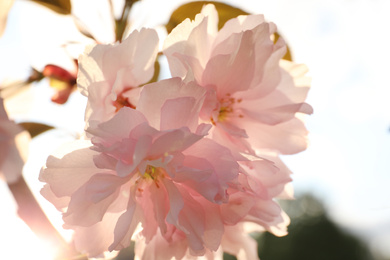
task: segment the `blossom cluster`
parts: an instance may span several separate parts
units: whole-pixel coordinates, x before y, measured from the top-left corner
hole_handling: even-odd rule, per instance
[[[79,59],[78,88],[88,99],[85,115],[85,138],[66,145],[49,157],[39,179],[46,183],[41,193],[63,213],[64,227],[73,229],[76,249],[96,257],[106,251],[121,250],[135,240],[135,254],[140,259],[191,259],[201,256],[211,259],[221,259],[223,251],[235,255],[240,259],[257,259],[257,247],[249,232],[266,230],[278,236],[286,235],[289,220],[275,199],[292,197],[290,172],[279,158],[279,154],[292,154],[305,150],[307,143],[307,131],[298,114],[312,114],[312,107],[304,102],[310,86],[305,67],[282,59],[286,51],[286,45],[281,37],[274,43],[275,24],[265,21],[262,15],[240,16],[229,21],[218,31],[218,15],[214,5],[206,5],[193,21],[187,19],[177,26],[165,39],[162,52],[167,58],[172,77],[149,84],[154,72],[154,65],[159,49],[157,33],[152,29],[135,30],[120,44],[90,46]]]

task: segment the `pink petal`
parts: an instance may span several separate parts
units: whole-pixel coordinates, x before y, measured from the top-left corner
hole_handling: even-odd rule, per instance
[[[106,213],[101,221],[89,227],[71,226],[75,230],[74,237],[74,242],[77,250],[82,253],[87,253],[91,257],[97,257],[102,255],[102,252],[105,252],[114,239],[114,233],[109,231],[114,229],[116,223],[120,214],[118,213]]]
[[[182,194],[178,189],[171,181],[166,179],[167,178],[162,178],[162,181],[168,194],[169,199],[170,207],[167,218],[166,219],[168,223],[175,225],[178,223],[178,217],[182,210],[184,206],[184,202],[182,196]]]
[[[201,23],[192,30],[187,41],[191,43],[191,45],[187,47],[187,54],[192,54],[190,55],[196,57],[199,61],[201,66],[204,68],[210,56],[211,49],[211,45],[214,39],[209,33],[208,30],[209,28],[214,31],[216,31],[216,26],[211,24],[209,26],[209,17],[205,16]]]
[[[185,55],[197,57],[200,66],[204,68],[206,62],[209,57],[211,44],[214,38],[213,36],[217,32],[218,16],[214,6],[205,6],[204,12],[208,16],[206,17],[202,14],[198,14],[193,22],[186,20],[177,26],[168,36],[164,43],[164,53],[168,58],[170,69],[173,76],[178,76],[184,78],[187,72],[182,63],[178,59],[174,58],[176,52]],[[191,42],[191,45],[188,45],[187,42]]]
[[[183,167],[177,170],[174,180],[178,182],[183,184],[190,189],[192,189],[197,192],[203,196],[207,199],[214,202],[220,202],[220,197],[223,197],[220,193],[224,194],[221,188],[217,177],[214,172],[213,166],[207,160],[203,158],[199,158],[191,156],[186,156],[183,162]]]
[[[186,235],[188,242],[191,254],[198,256],[205,254],[205,249],[202,237],[205,231],[205,213],[203,207],[186,193],[182,193],[185,201],[184,208],[180,213],[179,220],[179,227]]]
[[[308,132],[305,127],[302,121],[297,118],[294,118],[286,122],[272,126],[261,124],[248,123],[243,120],[243,126],[247,131],[249,138],[249,142],[255,147],[259,149],[267,149],[276,150],[283,154],[292,154],[300,152],[306,149],[308,143],[307,140],[307,136]]]
[[[116,171],[119,176],[123,177],[127,176],[132,175],[142,161],[148,155],[152,145],[152,137],[146,135],[141,137],[137,140],[131,139],[126,139],[122,141],[124,148],[132,148],[128,150],[121,150],[122,153],[116,166]]]
[[[255,65],[255,57],[252,50],[253,46],[253,34],[250,30],[241,34],[241,40],[236,52],[225,55],[217,55],[210,59],[207,64],[202,79],[202,85],[213,85],[217,87],[217,94],[219,98],[225,97],[226,95],[230,95],[236,92],[248,89],[253,78]]]
[[[156,185],[152,184],[149,188],[150,197],[147,199],[150,199],[153,204],[153,213],[149,215],[154,217],[159,227],[162,234],[165,234],[167,231],[166,218],[168,214],[170,206],[168,197],[165,195],[169,195],[165,189],[165,185],[158,187]],[[173,195],[173,192],[170,193]],[[164,190],[162,190],[163,188],[164,186]]]
[[[127,180],[125,180],[114,175],[106,174],[95,174],[91,179],[76,191],[72,195],[67,211],[63,216],[64,222],[70,225],[90,226],[102,220],[104,215],[109,207],[117,197],[119,192],[119,187]]]
[[[221,185],[223,186],[230,181],[234,179],[238,176],[238,165],[229,150],[213,141],[207,138],[203,138],[183,152],[184,154],[194,156],[199,158],[203,158],[207,159],[209,163],[213,166],[213,169]]]
[[[129,199],[127,209],[118,219],[115,226],[114,233],[114,240],[112,244],[108,247],[109,251],[116,250],[120,250],[129,246],[130,244],[131,238],[138,224],[140,219],[141,213],[133,199],[134,197],[135,191],[133,188],[130,193],[131,198]]]
[[[155,140],[150,150],[149,156],[153,158],[154,157],[158,156],[160,157],[167,153],[179,152],[187,148],[195,143],[203,137],[201,136],[190,133],[188,129],[182,128],[183,129],[178,129],[167,132],[164,133]]]
[[[143,114],[136,110],[129,108],[125,107],[120,109],[116,115],[111,119],[106,122],[99,124],[98,129],[87,129],[87,132],[99,137],[104,138],[110,138],[113,140],[121,140],[121,138],[128,138],[130,134],[131,130],[132,130],[137,126],[147,121],[146,120]]]
[[[158,49],[158,36],[154,29],[143,29],[140,31],[133,31],[122,43],[115,46],[114,48],[110,46],[103,56],[102,66],[102,70],[106,79],[112,84],[115,80],[116,74],[119,69],[128,67],[132,68],[135,82],[139,84],[148,82],[153,75],[154,63]],[[129,85],[134,87],[134,85]]]
[[[53,192],[48,184],[45,184],[41,190],[40,189],[40,194],[51,203],[60,211],[63,212],[66,207],[68,206],[70,199],[70,197],[57,197]]]
[[[185,255],[187,248],[187,244],[185,239],[176,239],[173,241],[168,242],[166,239],[159,234],[156,234],[151,241],[146,244],[145,239],[141,237],[137,238],[135,245],[135,255],[140,259],[162,260],[171,259],[182,259]]]
[[[204,200],[202,200],[206,215],[205,230],[203,235],[203,239],[205,244],[208,249],[213,251],[217,251],[220,246],[222,237],[224,233],[224,224],[222,221],[220,210],[217,205]]]
[[[157,233],[158,227],[161,226],[166,228],[165,223],[165,218],[169,207],[166,195],[166,192],[160,188],[157,188],[154,182],[150,181],[150,182],[137,185],[137,189],[138,191],[136,196],[137,204],[142,208],[142,212],[143,216],[141,220],[142,228],[142,234],[145,238],[147,244]],[[161,214],[157,219],[156,212]],[[156,211],[156,207],[160,207],[160,211]],[[160,202],[163,205],[156,205]],[[168,206],[164,209],[161,208],[165,206]]]
[[[151,126],[159,130],[163,130],[171,128],[175,128],[179,125],[182,126],[186,126],[193,130],[198,124],[198,114],[201,108],[204,98],[205,90],[198,85],[192,82],[190,83],[184,83],[178,78],[174,78],[170,79],[164,80],[144,86],[142,91],[137,109],[143,113],[148,120]],[[182,109],[191,111],[187,118],[180,117],[176,119],[169,116],[169,113],[173,113],[177,114]],[[191,108],[189,104],[183,103],[181,98],[193,99]]]
[[[249,234],[246,234],[243,228],[239,224],[234,226],[227,226],[225,233],[222,240],[222,244],[223,250],[232,255],[236,256],[238,260],[256,259],[259,260],[257,249],[257,244],[256,240],[252,238]]]
[[[80,91],[84,96],[88,96],[89,86],[95,82],[100,82],[104,81],[104,76],[101,69],[102,65],[102,57],[106,50],[111,47],[104,45],[96,45],[94,46],[87,46],[84,51],[84,53],[79,56],[79,71],[77,80],[77,84]]]
[[[92,159],[97,153],[89,148],[92,144],[88,141],[78,141],[64,145],[51,156],[49,156],[46,163],[46,167],[42,169],[39,178],[39,180],[48,184],[53,192],[57,197],[70,196],[83,185],[96,173],[103,171],[96,167]]]
[[[255,152],[252,147],[251,143],[248,142],[248,138],[243,139],[245,138],[238,137],[238,139],[236,135],[231,135],[225,131],[225,130],[220,127],[214,127],[211,132],[211,139],[220,144],[221,144],[230,150],[235,159],[240,160],[244,159],[240,153],[241,152],[243,152],[249,154],[255,154]]]
[[[195,98],[191,97],[180,97],[182,98],[171,99],[167,100],[164,104],[161,109],[161,118],[160,129],[165,130],[179,128],[183,126],[188,126],[194,129],[198,124],[198,115],[200,108],[198,111],[194,111],[195,102],[196,102]]]
[[[266,201],[258,200],[255,206],[251,209],[250,213],[245,217],[245,221],[253,222],[263,227],[267,230],[278,236],[283,236],[287,234],[287,226],[289,223],[289,217],[285,214],[277,203],[271,200]]]
[[[221,214],[223,218],[225,223],[229,225],[235,225],[245,217],[255,204],[257,198],[252,196],[249,196],[240,192],[237,192],[229,195],[229,202],[221,205]]]
[[[221,29],[218,34],[213,47],[217,46],[220,43],[224,41],[233,34],[243,32],[241,31],[251,30],[260,24],[264,23],[265,21],[264,16],[259,14],[260,15],[255,15],[241,16],[228,20]]]

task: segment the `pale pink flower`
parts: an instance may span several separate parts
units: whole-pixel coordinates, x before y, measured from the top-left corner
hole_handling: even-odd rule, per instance
[[[133,31],[123,42],[110,45],[99,45],[87,47],[86,52],[79,57],[79,72],[77,82],[80,90],[82,94],[88,97],[85,119],[88,126],[94,126],[109,119],[121,108],[125,106],[135,108],[137,104],[141,85],[146,83],[152,78],[154,71],[154,64],[158,50],[158,36],[154,29],[141,29],[141,31]]]
[[[81,251],[95,257],[107,250],[119,250],[128,246],[132,239],[136,239],[136,254],[139,259],[194,259],[199,256],[208,259],[222,259],[223,250],[235,255],[240,259],[257,259],[256,244],[247,233],[251,231],[268,231],[278,236],[285,235],[290,220],[274,199],[280,197],[292,197],[289,187],[291,173],[278,157],[279,153],[294,153],[305,149],[307,132],[302,122],[297,119],[297,113],[311,113],[311,107],[304,102],[309,88],[304,67],[282,60],[286,46],[281,38],[274,44],[271,38],[276,29],[272,23],[266,23],[261,15],[242,16],[228,22],[218,33],[216,9],[208,4],[192,23],[187,19],[170,34],[165,43],[165,50],[174,78],[139,87],[148,81],[153,73],[153,65],[157,51],[157,34],[152,30],[135,31],[122,44],[92,47],[80,58],[79,87],[88,100],[86,113],[87,131],[90,141],[79,141],[64,147],[60,152],[48,158],[46,166],[41,172],[40,180],[47,183],[41,193],[63,212],[64,226],[75,230],[75,245]],[[256,153],[262,155],[264,159],[257,157]]]
[[[191,260],[201,259],[208,260],[223,260],[223,252],[226,252],[237,257],[238,260],[259,259],[257,251],[257,243],[255,239],[250,236],[249,231],[259,231],[257,230],[249,230],[245,228],[245,223],[240,223],[233,226],[225,225],[220,247],[216,251],[206,250],[204,254],[201,257],[192,255],[188,247],[188,243],[184,233],[178,230],[177,229],[169,242],[160,234],[156,234],[149,243],[146,243],[145,238],[141,236],[136,237],[135,242],[135,248],[136,260],[144,259],[153,260],[160,260],[173,259],[178,260],[182,259]]]
[[[241,168],[241,172],[235,184],[228,189],[229,201],[218,205],[212,205],[202,198],[198,198],[198,203],[205,203],[203,208],[207,208],[206,215],[206,222],[215,227],[213,232],[208,233],[208,236],[215,241],[215,246],[206,248],[202,253],[202,259],[222,259],[223,251],[236,256],[239,260],[254,259],[258,259],[257,252],[257,243],[249,234],[250,232],[267,230],[278,236],[286,235],[286,228],[289,223],[289,219],[273,199],[283,192],[285,184],[291,181],[288,171],[280,171],[272,162],[265,160],[240,162]],[[169,240],[163,234],[157,233],[149,242],[142,236],[136,236],[135,252],[138,259],[195,259],[194,256],[199,255],[192,251],[188,238],[183,231],[170,225]],[[223,234],[221,239],[221,233],[216,233],[217,225],[223,225]]]
[[[40,172],[39,180],[47,182],[40,193],[53,204],[59,211],[66,212],[68,206],[71,199],[72,194],[81,189],[83,185],[89,181],[96,173],[105,174],[111,173],[113,171],[96,168],[92,158],[98,155],[98,153],[90,149],[91,145],[90,140],[78,140],[78,141],[65,144],[51,155],[47,160],[45,169]],[[107,250],[113,240],[114,236],[113,232],[108,231],[114,229],[116,222],[122,212],[114,210],[117,203],[113,204],[102,217],[102,213],[96,216],[102,218],[100,222],[93,225],[63,226],[74,229],[74,241],[77,249],[82,252],[87,252],[91,255],[100,255]],[[95,208],[91,207],[84,212],[87,218],[89,217],[93,218],[96,211],[99,205],[95,205]],[[90,194],[89,200],[93,200],[93,196],[97,197],[97,194]]]
[[[281,170],[268,160],[256,160],[252,161],[240,161],[241,170],[240,168],[239,185],[236,187],[232,186],[228,191],[229,197],[229,203],[221,204],[221,213],[224,219],[225,224],[234,225],[240,222],[251,222],[258,225],[258,231],[268,231],[278,236],[282,236],[287,234],[287,227],[289,220],[287,216],[282,210],[279,205],[274,199],[284,192],[285,185],[291,181],[289,172]]]
[[[92,255],[97,255],[106,250],[118,250],[128,246],[137,226],[142,225],[141,234],[148,243],[159,231],[168,242],[174,239],[172,230],[178,230],[186,239],[192,255],[202,255],[207,250],[217,250],[223,233],[222,218],[219,213],[219,205],[229,201],[227,192],[231,183],[237,179],[239,167],[228,149],[205,137],[209,129],[208,125],[198,124],[199,112],[203,103],[205,90],[194,83],[183,84],[179,77],[144,86],[137,109],[123,107],[111,119],[88,130],[92,137],[92,144],[87,141],[81,141],[59,153],[59,158],[49,157],[45,168],[40,175],[40,180],[48,183],[41,193],[58,208],[64,208],[63,219],[66,227],[75,229],[75,243],[79,250],[84,250]],[[80,144],[82,149],[74,150]]]
[[[28,146],[30,139],[29,135],[23,128],[19,126],[14,122],[9,119],[4,107],[3,100],[4,99],[0,98],[0,178],[4,178],[8,183],[12,183],[17,181],[22,174],[22,170],[28,153]]]
[[[215,250],[211,251],[212,250],[207,249],[200,255],[193,255],[190,250],[188,246],[188,240],[184,232],[175,228],[172,226],[171,234],[172,233],[168,241],[161,233],[157,233],[148,244],[143,236],[135,236],[135,260],[142,260],[146,259],[151,260],[168,260],[172,259],[179,260],[183,259],[190,260],[190,259],[194,260],[207,259],[214,260],[223,259],[223,252],[221,247],[219,247]],[[211,238],[220,243],[221,238],[218,233],[218,237],[212,237],[212,233],[209,233]]]
[[[228,253],[232,255],[235,255],[238,260],[246,260],[248,259],[259,260],[257,247],[258,247],[256,240],[250,236],[249,232],[244,227],[245,223],[240,223],[233,226],[226,226],[225,231],[223,238],[221,242],[221,247],[223,251]]]
[[[305,66],[281,60],[287,49],[282,37],[274,44],[271,38],[276,29],[275,24],[265,22],[263,15],[248,15],[229,20],[219,32],[217,28],[218,15],[213,5],[208,5],[203,8],[202,13],[197,15],[194,21],[186,20],[176,27],[168,36],[164,44],[164,53],[168,59],[172,75],[188,79],[194,79],[207,90],[207,98],[201,114],[202,119],[215,125],[210,133],[214,140],[228,147],[233,151],[238,151],[255,154],[254,150],[263,149],[272,150],[286,154],[296,153],[305,149],[307,132],[304,125],[296,116],[297,112],[312,114],[312,109],[308,104],[304,103],[309,87],[308,79],[304,77],[306,70]]]

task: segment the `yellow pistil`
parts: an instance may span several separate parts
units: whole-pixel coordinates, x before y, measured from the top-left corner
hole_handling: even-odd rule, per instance
[[[143,177],[147,179],[147,178],[151,178],[153,180],[157,177],[156,174],[157,170],[156,167],[148,165],[146,168],[145,172],[143,176]]]
[[[227,93],[225,98],[220,99],[220,107],[217,118],[219,122],[222,122],[226,120],[230,113],[231,115],[234,111],[233,107],[235,103],[239,103],[243,101],[242,100],[241,98],[236,100],[235,98],[231,97],[231,93]],[[215,126],[215,121],[212,117],[211,120],[211,121]],[[240,113],[239,117],[241,118],[243,117]]]
[[[225,120],[228,115],[234,111],[232,107],[230,106],[223,106],[222,108],[221,106],[218,117],[218,121],[221,122]]]
[[[144,178],[142,179],[149,179],[153,181],[157,187],[158,188],[160,187],[158,183],[158,178],[164,178],[164,170],[159,167],[156,168],[156,167],[149,165],[146,168],[145,172],[142,177]]]

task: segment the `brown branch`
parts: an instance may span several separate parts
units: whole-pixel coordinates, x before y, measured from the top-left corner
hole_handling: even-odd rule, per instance
[[[126,0],[123,8],[121,17],[119,19],[115,20],[115,27],[116,41],[120,41],[121,42],[123,38],[123,35],[127,26],[128,17],[130,13],[130,11],[134,3],[138,1],[139,0]]]

